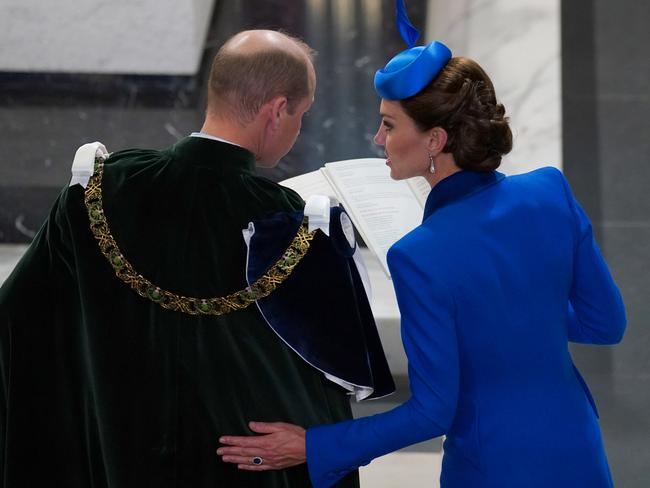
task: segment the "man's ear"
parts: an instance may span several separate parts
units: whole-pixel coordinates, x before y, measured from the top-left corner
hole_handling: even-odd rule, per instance
[[[271,121],[271,125],[274,129],[278,129],[280,124],[280,120],[282,116],[286,113],[287,109],[288,103],[287,97],[283,96],[278,96],[267,102],[270,111]]]
[[[434,155],[441,153],[446,145],[448,139],[448,135],[445,129],[441,127],[434,127],[429,130],[429,134],[428,147],[430,153]]]

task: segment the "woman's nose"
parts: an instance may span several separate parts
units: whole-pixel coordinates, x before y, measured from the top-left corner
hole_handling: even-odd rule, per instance
[[[377,131],[373,139],[375,143],[376,144],[382,146],[385,144],[385,136],[384,131],[383,131],[381,126],[380,126]]]

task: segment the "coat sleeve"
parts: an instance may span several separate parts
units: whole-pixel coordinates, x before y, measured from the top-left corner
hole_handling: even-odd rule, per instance
[[[394,282],[401,318],[402,339],[409,364],[408,369],[412,397],[403,404],[385,413],[331,425],[319,426],[307,430],[307,461],[311,479],[315,488],[325,488],[331,486],[348,473],[375,458],[409,445],[444,434],[448,429],[454,417],[458,393],[458,349],[455,328],[455,308],[453,299],[442,283],[436,284],[420,257],[394,246],[389,253],[388,262]]]
[[[561,176],[564,187],[576,226],[576,243],[574,251],[573,274],[569,300],[569,318],[568,337],[571,342],[594,344],[615,344],[621,341],[626,327],[626,316],[622,297],[610,273],[607,265],[593,236],[592,226],[585,212],[573,196],[566,179]]]

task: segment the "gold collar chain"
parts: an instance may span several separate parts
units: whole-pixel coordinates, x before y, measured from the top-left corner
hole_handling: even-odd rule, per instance
[[[103,210],[101,187],[104,163],[103,158],[95,158],[95,172],[90,179],[85,192],[84,200],[90,223],[90,227],[102,253],[109,262],[117,277],[132,288],[135,292],[166,309],[194,315],[221,315],[246,308],[254,302],[271,294],[291,273],[308,251],[316,231],[309,232],[304,221],[293,240],[279,260],[261,277],[248,287],[223,297],[205,298],[186,297],[162,289],[148,280],[136,271],[123,255],[112,235]]]

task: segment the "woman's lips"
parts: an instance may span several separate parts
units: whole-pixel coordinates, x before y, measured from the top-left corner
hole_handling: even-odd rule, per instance
[[[386,159],[386,165],[390,166],[391,164],[391,159],[392,158],[388,157]]]

